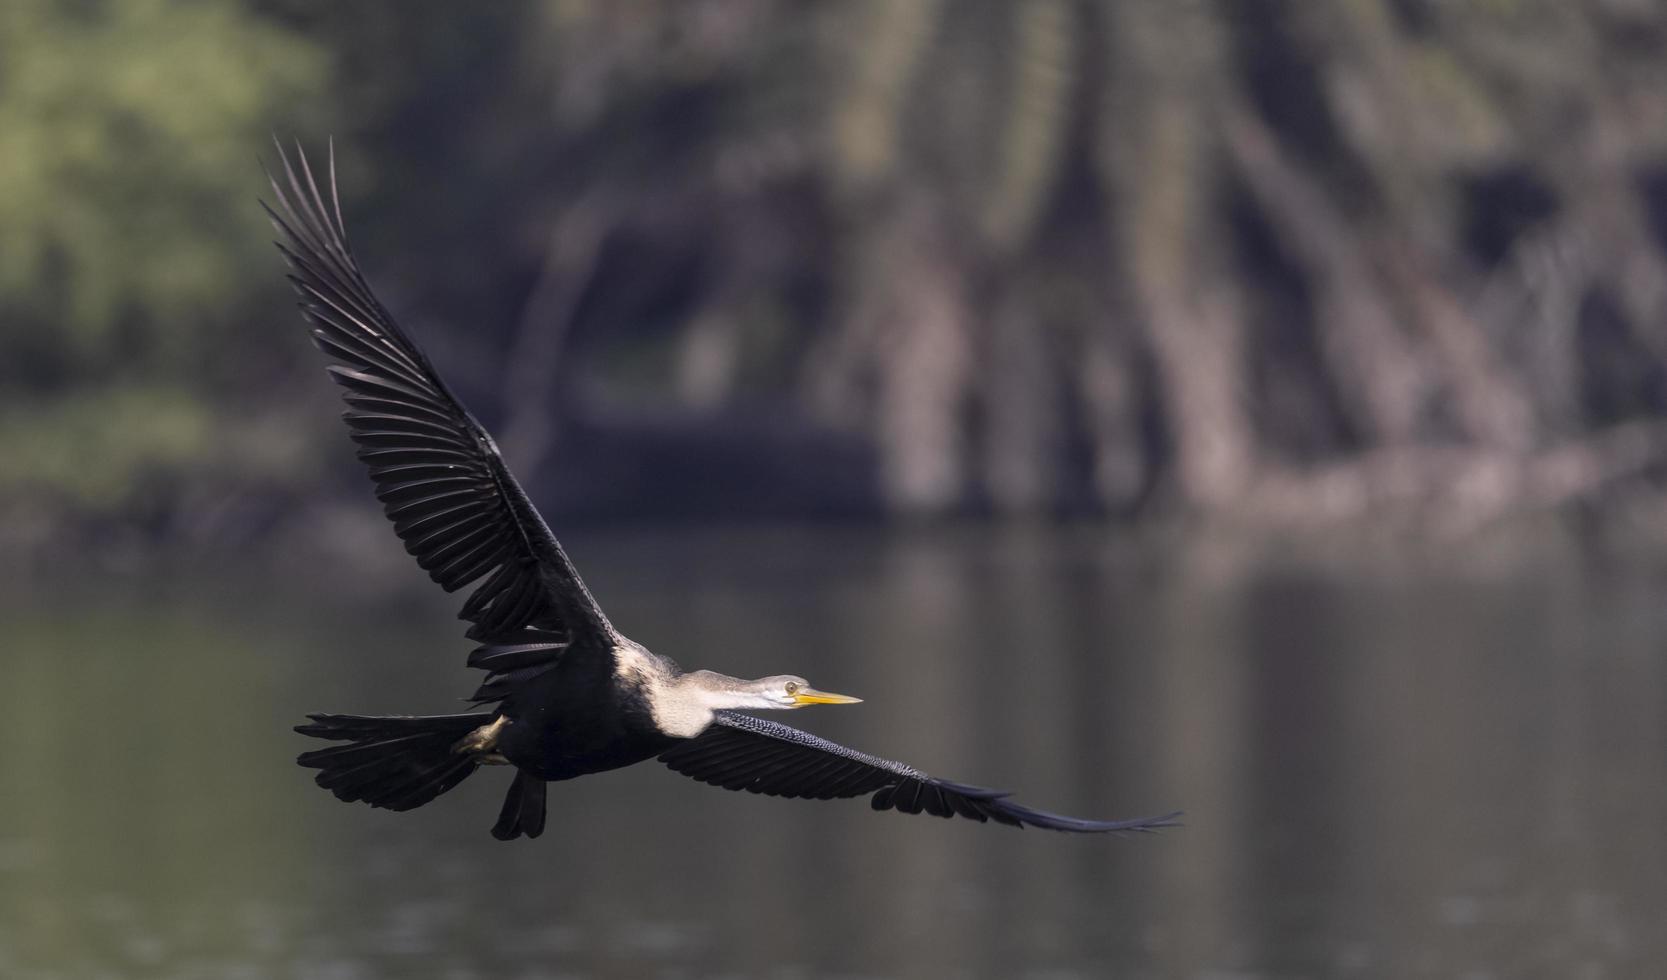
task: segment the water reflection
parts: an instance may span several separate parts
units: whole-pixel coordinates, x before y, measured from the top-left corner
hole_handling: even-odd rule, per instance
[[[861,708],[801,711],[793,720],[826,735],[1069,812],[1118,816],[1186,806],[1185,830],[1134,840],[1079,839],[724,793],[649,766],[553,787],[548,835],[504,846],[486,836],[506,780],[486,771],[431,807],[400,816],[335,803],[290,762],[302,740],[287,730],[306,710],[443,711],[470,682],[449,599],[431,597],[413,572],[413,597],[355,602],[182,577],[7,608],[0,703],[0,977],[917,977],[1642,975],[1667,952],[1658,930],[1667,890],[1662,587],[1651,568],[1597,564],[1566,548],[1530,549],[1490,561],[1472,551],[1408,557],[1242,555],[1166,542],[1138,545],[1072,529],[884,536],[839,531],[662,532],[574,537],[571,548],[616,621],[640,641],[683,660],[747,676],[790,670],[869,699]]]

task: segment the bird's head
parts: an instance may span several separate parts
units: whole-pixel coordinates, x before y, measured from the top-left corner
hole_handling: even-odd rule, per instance
[[[744,707],[756,709],[794,709],[816,704],[849,704],[860,703],[861,699],[849,696],[824,692],[814,689],[804,678],[792,675],[776,675],[742,683],[740,692],[748,697],[748,703]]]

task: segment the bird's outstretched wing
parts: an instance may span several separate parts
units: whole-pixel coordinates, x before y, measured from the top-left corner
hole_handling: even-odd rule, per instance
[[[872,794],[871,805],[876,810],[896,809],[905,813],[927,813],[942,817],[959,816],[978,821],[1079,833],[1149,831],[1177,825],[1178,812],[1161,816],[1115,821],[1088,820],[1043,812],[1009,801],[1007,793],[935,779],[907,765],[870,756],[781,724],[730,711],[719,711],[706,731],[663,752],[658,759],[673,770],[700,781],[730,789],[791,798],[832,799]]]
[[[316,344],[337,362],[328,369],[350,407],[344,416],[387,515],[406,548],[434,581],[449,592],[479,582],[459,614],[473,624],[467,635],[485,642],[469,663],[493,672],[476,697],[482,701],[503,697],[508,685],[548,666],[569,646],[612,637],[613,631],[560,546],[506,466],[490,436],[454,396],[427,359],[372,293],[348,246],[336,190],[333,151],[329,162],[329,207],[299,146],[295,167],[279,145],[283,181],[269,173],[276,206],[265,206],[282,238],[277,244],[290,265],[290,276]]]

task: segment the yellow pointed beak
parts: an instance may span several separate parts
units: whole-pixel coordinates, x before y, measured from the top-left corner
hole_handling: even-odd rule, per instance
[[[860,698],[823,692],[807,688],[800,690],[793,695],[795,705],[828,704],[853,704],[862,702]]]

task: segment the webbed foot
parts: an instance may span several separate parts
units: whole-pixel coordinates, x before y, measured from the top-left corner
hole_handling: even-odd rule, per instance
[[[488,724],[476,728],[453,745],[452,751],[457,754],[470,754],[479,757],[479,761],[484,764],[507,764],[507,760],[500,754],[496,752],[498,737],[511,721],[505,716],[500,715]]]

